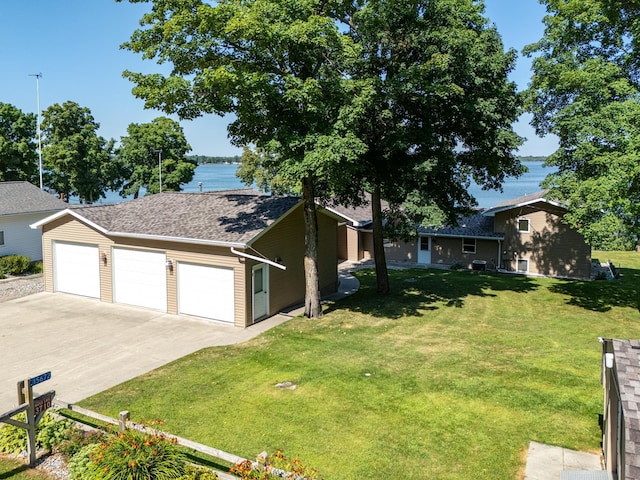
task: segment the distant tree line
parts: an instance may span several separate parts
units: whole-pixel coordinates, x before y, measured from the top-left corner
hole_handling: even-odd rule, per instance
[[[546,156],[519,156],[518,159],[522,162],[545,162],[547,158]]]
[[[189,155],[185,158],[190,161],[195,161],[198,165],[203,164],[233,164],[241,162],[241,157],[237,155],[230,157],[211,156],[197,155]]]
[[[96,134],[99,127],[89,109],[71,101],[55,104],[44,110],[41,123],[42,141],[43,183],[47,190],[53,191],[66,201],[71,196],[77,197],[81,203],[93,203],[106,196],[106,192],[115,191],[123,197],[133,195],[135,199],[143,188],[148,194],[162,191],[178,191],[193,178],[196,162],[185,155],[191,149],[178,122],[167,117],[159,117],[148,123],[140,124],[131,123],[117,148],[115,139],[108,140]],[[34,184],[39,184],[36,117],[34,113],[25,113],[14,106],[0,102],[0,181],[28,181]]]

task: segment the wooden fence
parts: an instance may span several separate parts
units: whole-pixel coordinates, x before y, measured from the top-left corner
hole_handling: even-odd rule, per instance
[[[128,411],[121,412],[118,419],[106,416],[78,406],[59,400],[54,400],[55,406],[73,411],[85,416],[110,424],[118,426],[119,433],[128,428],[134,429],[152,435],[160,435],[180,445],[208,455],[212,457],[235,465],[249,461],[256,467],[258,467],[258,463],[236,455],[171,434],[130,421],[130,416]],[[270,470],[273,475],[282,478],[294,478],[298,480],[306,480],[305,478],[297,475],[291,476],[290,472],[287,472],[271,467]],[[214,471],[220,480],[237,480],[237,477],[214,469]]]

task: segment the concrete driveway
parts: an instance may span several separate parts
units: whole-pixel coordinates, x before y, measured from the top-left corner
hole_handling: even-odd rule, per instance
[[[245,329],[185,316],[170,315],[135,307],[106,303],[93,299],[63,294],[44,292],[0,303],[0,414],[17,405],[16,382],[51,370],[53,378],[33,388],[36,395],[51,390],[56,390],[56,398],[73,403],[205,347],[241,343],[291,317],[279,315]]]

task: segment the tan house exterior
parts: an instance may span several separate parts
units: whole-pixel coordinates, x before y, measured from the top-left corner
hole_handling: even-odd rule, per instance
[[[591,249],[580,233],[561,222],[566,209],[561,205],[546,198],[546,190],[503,202],[489,209],[479,210],[476,214],[460,219],[457,226],[430,227],[418,227],[418,239],[407,242],[386,242],[385,247],[386,260],[392,262],[448,267],[455,265],[470,269],[486,269],[525,274],[570,278],[589,279],[591,274]],[[346,245],[340,251],[342,259],[355,262],[373,258],[372,232],[368,227],[366,210],[335,209],[351,221],[342,227],[348,231],[344,238]]]
[[[304,222],[301,202],[297,198],[267,196],[248,190],[193,193],[174,192],[158,194],[120,204],[66,209],[31,226],[42,228],[43,260],[45,291],[62,292],[98,298],[103,302],[123,303],[155,309],[172,314],[185,314],[231,323],[239,327],[245,327],[303,301],[305,292],[304,267]],[[327,294],[337,290],[337,226],[339,217],[320,208],[318,213],[319,233],[319,273],[321,292]]]

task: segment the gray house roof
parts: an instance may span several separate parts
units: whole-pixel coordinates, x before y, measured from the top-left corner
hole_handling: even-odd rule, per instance
[[[477,213],[459,218],[457,226],[446,225],[439,227],[418,227],[418,233],[424,235],[450,237],[483,238],[500,239],[504,238],[504,234],[494,232],[494,218],[491,216],[485,216],[483,210],[479,210]]]
[[[548,190],[543,190],[541,191],[515,198],[506,200],[497,204],[492,207],[485,210],[483,215],[494,215],[495,213],[541,202],[564,208],[562,205],[555,200],[547,198]]]
[[[174,192],[159,193],[135,200],[111,205],[80,207],[66,210],[34,224],[33,227],[41,226],[65,214],[70,214],[107,235],[169,240],[211,244],[219,243],[239,246],[248,244],[267,228],[271,226],[298,204],[300,200],[294,197],[281,197],[264,195],[247,189],[242,190],[196,193]]]
[[[612,339],[615,362],[625,422],[625,460],[627,465],[626,472],[626,478],[637,478],[640,473],[640,340],[624,340]]]
[[[67,204],[48,193],[41,190],[37,187],[26,181],[11,181],[9,182],[0,182],[0,215],[12,215],[62,210],[67,208]]]
[[[364,204],[354,207],[341,205],[335,202],[329,204],[325,208],[343,217],[351,223],[355,227],[364,227],[372,223],[371,193],[364,192]],[[382,210],[389,209],[389,204],[385,200],[381,200],[381,206]]]

